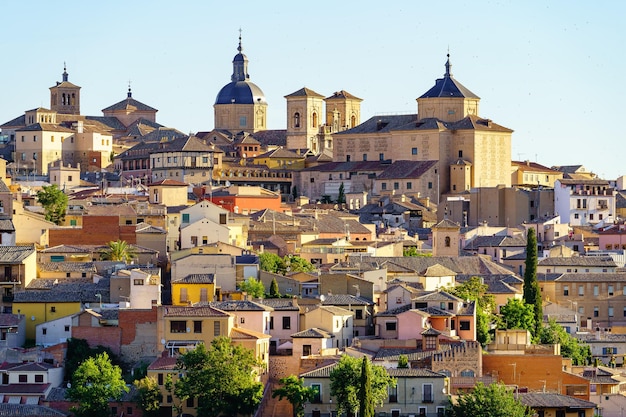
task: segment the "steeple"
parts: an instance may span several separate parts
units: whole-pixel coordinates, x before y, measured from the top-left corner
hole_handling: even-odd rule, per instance
[[[246,56],[242,52],[242,43],[241,28],[240,30],[238,49],[238,54],[234,57],[233,62],[233,73],[231,77],[231,82],[246,81],[249,79],[249,75],[247,71],[248,61]]]
[[[447,57],[447,61],[445,65],[446,69],[446,71],[444,75],[447,79],[448,78],[452,77],[451,69],[452,65],[450,62],[450,55],[448,52]]]
[[[68,74],[66,70],[66,64],[64,61],[64,71],[62,75],[62,78],[63,82],[68,82]]]
[[[127,96],[128,98],[132,98],[131,83],[129,79],[128,87],[128,91]]]

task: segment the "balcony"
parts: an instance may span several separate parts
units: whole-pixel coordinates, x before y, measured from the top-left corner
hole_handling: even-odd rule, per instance
[[[14,276],[8,276],[4,275],[6,276],[0,276],[0,284],[6,284],[17,285],[21,284],[20,277],[16,275]]]

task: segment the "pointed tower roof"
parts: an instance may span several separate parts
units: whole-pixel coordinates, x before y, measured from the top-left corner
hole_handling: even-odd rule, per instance
[[[103,113],[117,111],[121,110],[142,111],[157,112],[158,110],[136,100],[132,98],[132,92],[129,84],[127,95],[125,99],[110,106],[102,110]]]
[[[61,82],[57,82],[55,86],[49,88],[52,88],[50,89],[57,87],[69,87],[76,88],[80,89],[80,87],[68,81],[69,77],[67,70],[66,64],[64,62],[64,69],[62,75],[62,80]]]
[[[447,60],[445,65],[446,71],[443,78],[437,79],[435,85],[419,98],[442,98],[446,97],[457,98],[480,98],[453,78],[451,70],[452,65],[450,62],[450,54],[447,54]]]
[[[233,72],[231,76],[231,82],[223,87],[218,94],[216,100],[215,104],[267,104],[264,94],[260,88],[249,80],[248,68],[248,59],[242,52],[243,49],[242,44],[241,31],[240,31],[238,48],[238,52],[233,59]]]
[[[324,96],[306,87],[304,87],[292,93],[285,96],[284,95],[285,98],[292,97],[301,97],[305,96],[320,97],[324,97]]]

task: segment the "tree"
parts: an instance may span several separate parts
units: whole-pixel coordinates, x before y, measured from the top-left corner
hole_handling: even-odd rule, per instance
[[[283,275],[286,269],[283,258],[273,253],[269,252],[264,252],[259,255],[260,269],[269,272]]]
[[[263,298],[265,294],[265,288],[262,282],[258,280],[253,277],[249,277],[244,281],[239,284],[239,290],[246,292],[250,296],[254,298]]]
[[[106,353],[113,364],[120,366],[121,362],[117,356],[113,354],[109,348],[100,345],[94,348],[91,348],[85,339],[73,338],[67,339],[67,348],[65,366],[65,378],[73,383],[73,376],[80,365],[87,359],[95,357],[99,354]]]
[[[361,368],[361,360],[344,354],[330,373],[330,394],[336,398],[337,402],[337,415],[347,412],[354,414],[359,409],[359,401],[358,392],[360,384]],[[388,396],[388,387],[396,385],[396,380],[389,375],[384,367],[380,366],[371,366],[371,384],[372,392],[371,396],[373,405],[377,406],[381,405]]]
[[[501,327],[508,329],[521,329],[530,331],[532,335],[535,328],[535,319],[533,306],[526,304],[523,300],[515,299],[508,299],[507,303],[501,308]]]
[[[316,269],[310,262],[305,259],[298,256],[291,255],[287,255],[283,260],[285,264],[288,271],[291,272],[310,272]]]
[[[177,369],[183,374],[174,385],[174,393],[182,401],[192,398],[198,399],[197,412],[198,417],[215,417],[223,415],[251,414],[261,402],[263,394],[263,384],[256,381],[257,370],[262,364],[256,359],[253,351],[238,345],[231,344],[231,340],[226,337],[219,337],[213,340],[208,349],[203,343],[180,356],[177,362]]]
[[[119,239],[116,241],[111,241],[107,243],[107,248],[101,252],[101,260],[121,261],[129,263],[136,257],[136,253],[134,249],[125,241]]]
[[[344,204],[346,202],[345,193],[344,183],[342,182],[339,187],[337,199],[337,204],[340,205]]]
[[[398,358],[398,368],[409,368],[408,356],[404,354],[400,354]]]
[[[537,240],[534,228],[529,228],[527,235],[526,255],[524,276],[523,293],[523,298],[526,304],[533,306],[535,319],[535,326],[532,331],[533,337],[538,337],[543,322],[542,303],[541,295],[537,277]]]
[[[479,382],[472,391],[459,395],[457,402],[449,405],[450,417],[528,417],[532,416],[532,410],[515,398],[511,389],[501,384],[493,384],[486,386],[483,383]]]
[[[297,188],[298,187],[294,185],[292,188],[292,196],[294,200],[295,201],[299,196]]]
[[[367,356],[363,356],[362,360],[361,369],[360,382],[358,394],[359,400],[359,417],[374,417],[375,413],[372,392],[372,376],[371,365]]]
[[[54,184],[49,186],[43,186],[41,190],[37,192],[37,201],[43,206],[45,213],[45,219],[58,225],[64,221],[68,203],[68,196]]]
[[[406,257],[432,257],[432,253],[423,253],[418,251],[416,247],[409,247],[403,250],[403,256]]]
[[[491,324],[494,320],[495,304],[495,297],[491,294],[487,294],[488,286],[482,282],[481,278],[475,276],[455,287],[448,288],[447,291],[460,298],[466,300],[473,300],[477,302],[476,315],[477,339],[484,347],[491,342],[490,330]]]
[[[77,417],[106,417],[110,416],[110,412],[109,401],[119,401],[124,392],[128,392],[128,388],[125,383],[122,377],[122,372],[120,367],[112,364],[106,352],[85,360],[78,368],[73,376],[73,381],[65,396],[71,401],[78,402],[78,405],[71,408]]]
[[[269,297],[270,298],[280,298],[281,296],[276,278],[273,278],[270,286]]]
[[[160,391],[157,382],[154,378],[146,376],[133,382],[137,390],[137,395],[136,402],[143,412],[144,417],[156,417],[159,415],[160,405]]]
[[[564,357],[571,358],[574,365],[586,365],[590,363],[591,359],[591,352],[589,346],[580,342],[574,337],[567,333],[563,327],[557,323],[554,319],[550,319],[547,326],[543,327],[540,336],[540,342],[543,344],[554,344],[559,343],[561,346],[561,355]]]
[[[282,386],[274,390],[272,394],[273,398],[279,397],[279,401],[285,398],[293,405],[293,417],[304,417],[304,407],[305,403],[312,400],[315,396],[316,390],[310,387],[304,387],[304,378],[299,378],[294,375],[290,375],[290,376],[282,378],[279,381]]]

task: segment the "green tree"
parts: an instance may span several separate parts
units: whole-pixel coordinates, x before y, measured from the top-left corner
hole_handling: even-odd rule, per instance
[[[359,401],[358,392],[360,384],[361,368],[361,360],[347,355],[343,355],[337,364],[332,370],[330,374],[330,394],[336,398],[337,404],[337,415],[347,412],[355,414],[359,407]],[[380,406],[388,395],[388,387],[396,385],[396,380],[389,375],[383,366],[371,366],[371,372],[372,402],[374,406]]]
[[[432,257],[432,253],[423,253],[418,251],[416,247],[409,247],[403,250],[403,256],[406,257]]]
[[[255,298],[263,298],[265,295],[265,288],[262,282],[258,280],[253,277],[249,277],[244,281],[239,284],[239,290],[240,290]]]
[[[133,247],[129,245],[126,241],[120,240],[115,241],[111,241],[107,243],[107,248],[101,252],[101,259],[104,260],[117,261],[121,261],[129,263],[136,257],[136,253]]]
[[[550,319],[547,325],[542,328],[540,339],[541,344],[554,344],[559,343],[561,346],[561,355],[564,357],[571,358],[574,365],[588,365],[591,361],[591,351],[589,346],[580,342],[574,337],[567,333],[563,327],[557,323],[554,319]]]
[[[76,401],[78,405],[71,408],[77,417],[106,417],[110,416],[110,412],[109,401],[119,401],[124,392],[128,392],[128,388],[123,380],[121,368],[112,364],[108,356],[105,352],[84,361],[78,368],[73,376],[73,381],[70,387],[66,392],[66,397],[71,401]]]
[[[533,306],[535,319],[535,326],[532,331],[533,337],[538,337],[542,326],[543,320],[542,303],[541,294],[537,278],[537,240],[534,228],[529,228],[527,235],[526,255],[524,276],[523,293],[523,298],[526,304]]]
[[[273,278],[270,286],[269,297],[270,298],[280,298],[281,296],[276,278]]]
[[[310,262],[305,259],[298,256],[288,255],[283,258],[283,261],[288,269],[289,272],[310,272],[316,269]]]
[[[174,383],[174,393],[182,402],[192,397],[198,400],[197,412],[198,417],[214,417],[225,415],[252,414],[261,401],[263,394],[263,384],[256,381],[257,370],[262,364],[256,359],[253,351],[238,345],[231,344],[231,339],[224,337],[219,337],[213,340],[209,348],[201,344],[194,349],[183,354],[177,361],[177,368],[184,375]]]
[[[85,339],[75,338],[71,338],[67,340],[67,348],[65,366],[65,379],[73,383],[73,376],[80,365],[87,359],[95,357],[99,354],[106,353],[114,365],[120,366],[121,362],[117,356],[113,354],[109,348],[100,345],[94,348],[91,348]]]
[[[45,219],[59,225],[64,221],[68,204],[68,196],[54,184],[49,186],[43,186],[41,190],[37,192],[37,199],[44,209],[45,213]]]
[[[299,196],[297,188],[298,187],[294,185],[292,188],[292,196],[294,200],[295,201]]]
[[[299,378],[295,375],[291,375],[278,380],[282,386],[274,390],[272,394],[273,398],[279,397],[279,401],[285,398],[292,404],[294,417],[304,417],[304,406],[306,402],[311,401],[314,397],[316,390],[310,387],[304,387],[304,378]]]
[[[495,299],[493,295],[487,293],[489,287],[482,282],[481,278],[475,276],[455,287],[447,288],[446,291],[462,299],[476,301],[476,312],[477,338],[478,342],[485,346],[490,343],[491,339],[490,330],[491,324],[494,320],[495,304]]]
[[[398,368],[407,368],[409,367],[408,356],[404,354],[400,354],[398,358]]]
[[[362,360],[361,369],[360,382],[358,394],[359,400],[359,417],[374,417],[375,413],[372,392],[372,374],[371,365],[367,356],[363,356]]]
[[[504,306],[502,306],[500,311],[501,315],[501,320],[500,327],[507,329],[521,329],[530,331],[532,335],[535,328],[535,319],[533,306],[527,304],[522,300],[510,298]]]
[[[273,253],[269,252],[264,252],[259,255],[260,269],[268,272],[280,274],[284,274],[286,270],[286,266],[283,259],[279,256]]]
[[[159,415],[160,405],[160,398],[161,394],[157,382],[154,378],[146,376],[133,382],[133,383],[137,390],[136,402],[143,412],[144,417],[156,417]]]
[[[344,183],[342,182],[339,187],[337,199],[337,204],[342,205],[343,203],[344,205],[346,201],[345,192]]]
[[[472,391],[462,394],[460,394],[456,403],[451,402],[449,406],[450,417],[528,417],[532,416],[532,410],[523,404],[514,396],[513,391],[502,384],[493,384],[486,386],[479,382]]]

